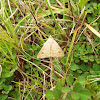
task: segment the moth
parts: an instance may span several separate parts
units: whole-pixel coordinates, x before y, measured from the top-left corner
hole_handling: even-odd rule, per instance
[[[38,52],[37,58],[43,58],[56,57],[63,57],[64,55],[64,53],[61,48],[58,44],[52,37],[51,35],[46,42],[44,44],[42,48],[39,53]]]

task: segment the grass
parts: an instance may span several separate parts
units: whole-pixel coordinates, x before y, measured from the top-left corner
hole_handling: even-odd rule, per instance
[[[84,100],[99,100],[100,98],[100,68],[100,41],[99,37],[100,21],[100,3],[97,3],[97,1],[93,2],[93,0],[89,1],[77,0],[47,0],[38,1],[40,0],[31,1],[33,0],[20,1],[12,0],[11,1],[7,0],[4,2],[1,0],[0,3],[0,59],[0,63],[2,70],[0,80],[0,100],[10,100],[8,99],[21,100],[23,99],[28,100]],[[50,35],[56,40],[63,50],[65,55],[65,57],[52,59],[53,74],[52,77],[52,85],[50,79],[50,70],[52,70],[50,67],[50,61],[48,58],[44,59],[37,59],[37,55],[45,42]],[[92,10],[91,5],[94,5]],[[53,91],[51,86],[51,85],[53,86]]]

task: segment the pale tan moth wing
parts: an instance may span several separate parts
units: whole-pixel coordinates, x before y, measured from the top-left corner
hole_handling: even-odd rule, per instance
[[[51,54],[52,57],[63,57],[64,55],[64,53],[61,48],[55,40],[54,40],[52,44],[51,51],[52,51]]]
[[[37,58],[43,58],[56,57],[63,57],[64,55],[64,53],[58,44],[52,37],[51,35],[49,38],[44,44],[42,48],[39,53],[38,52]]]
[[[48,55],[50,58],[50,45],[48,41],[50,40],[48,39],[44,44],[42,48],[39,53],[38,52],[37,58],[48,58]]]

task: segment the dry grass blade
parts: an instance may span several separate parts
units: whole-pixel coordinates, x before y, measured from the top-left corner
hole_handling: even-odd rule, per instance
[[[100,38],[100,33],[98,32],[92,27],[88,24],[86,23],[84,23],[92,32]]]

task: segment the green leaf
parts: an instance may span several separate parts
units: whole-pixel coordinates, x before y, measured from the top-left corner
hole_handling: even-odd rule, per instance
[[[79,63],[80,61],[78,57],[77,57],[73,60],[75,60],[75,63]]]
[[[99,11],[99,9],[96,9],[93,14],[96,16],[98,15]]]
[[[80,76],[80,74],[78,73],[74,73],[74,75],[76,78]]]
[[[61,88],[62,90],[63,85],[64,87],[65,81],[64,79],[60,79],[57,81],[57,85],[56,88],[60,90]]]
[[[88,53],[93,53],[93,50],[91,46],[87,46],[86,48],[87,48]]]
[[[71,94],[71,96],[74,100],[78,100],[80,97],[78,93],[74,93],[76,94]]]
[[[33,61],[33,63],[38,65],[41,64],[41,61],[37,60],[39,61]]]
[[[59,89],[55,89],[53,92],[53,94],[56,100],[57,99],[61,98],[61,91]]]
[[[87,19],[89,23],[93,22],[94,20],[92,16],[88,16],[90,17],[87,17]],[[88,10],[91,11],[91,9]]]
[[[94,59],[93,55],[90,55],[89,58],[90,61],[94,61]]]
[[[46,98],[51,99],[53,99],[54,95],[53,97],[53,91],[51,90],[47,90],[46,93]]]
[[[67,94],[67,99],[69,100],[73,100],[69,98],[71,98],[71,95],[69,94]]]
[[[6,100],[8,96],[9,95],[3,94],[5,95],[0,94],[0,100]]]
[[[74,76],[68,76],[66,80],[66,81],[68,85],[72,85],[74,80],[73,77]]]
[[[90,7],[85,11],[88,13],[92,13],[93,12],[93,8],[91,7]],[[90,21],[90,20],[89,19],[89,21]]]
[[[82,76],[86,77],[91,74],[88,72],[84,72],[84,74],[82,74]]]
[[[63,87],[61,91],[64,93],[68,92],[69,91],[69,87],[67,86],[68,87]]]
[[[73,63],[70,68],[73,72],[74,71],[80,68],[79,67],[79,66],[74,63]]]
[[[87,89],[83,90],[82,90],[78,92],[80,96],[81,100],[89,100],[91,97],[91,92],[90,94],[89,90],[85,90]]]
[[[83,76],[79,76],[75,82],[78,82],[82,85],[84,85],[86,81],[84,77]]]
[[[32,48],[34,50],[36,50],[40,47],[37,45],[33,45]]]
[[[5,78],[0,78],[0,85],[5,81]],[[0,88],[1,88],[2,87],[0,87]]]
[[[92,75],[96,75],[96,70],[95,72],[92,68],[90,71],[90,72]]]
[[[98,9],[100,9],[100,2],[98,5]]]
[[[84,57],[84,62],[88,62],[88,58],[89,59],[87,55]]]
[[[86,70],[86,65],[82,64],[81,63],[80,68],[81,70],[86,71],[87,69]]]
[[[63,57],[61,60],[61,63],[65,65],[66,63],[67,57]]]
[[[57,4],[57,1],[55,0],[49,0],[52,2],[50,3]]]
[[[100,90],[96,95],[97,99],[99,100],[100,98]]]
[[[100,65],[99,65],[95,63],[94,65],[93,63],[93,68],[96,72],[97,71],[100,69]]]
[[[11,90],[12,88],[12,86],[10,84],[9,86],[5,86],[4,89],[5,90]]]
[[[75,85],[73,87],[74,92],[80,92],[78,91],[82,90],[82,85],[79,83],[75,83]]]
[[[29,44],[26,44],[27,49],[30,50],[31,48],[31,44],[27,43]]]
[[[77,70],[78,73],[82,73],[82,71],[81,70]]]
[[[12,89],[12,85],[9,85],[8,87],[8,91],[10,91]]]
[[[40,100],[41,98],[41,93],[40,95],[41,91],[37,96],[37,100]],[[29,100],[30,100],[30,99],[29,98]],[[50,100],[50,99],[49,98],[49,100]]]
[[[98,63],[96,64],[100,64],[100,59],[98,58],[99,59],[95,59],[95,61]]]
[[[2,77],[5,78],[10,77],[11,76],[9,72],[4,73],[6,72],[2,72]]]

